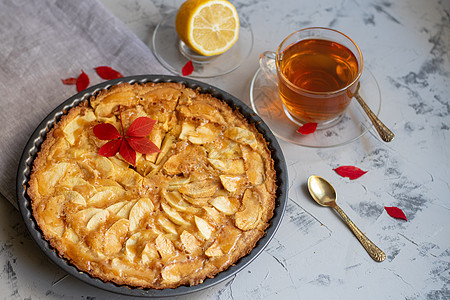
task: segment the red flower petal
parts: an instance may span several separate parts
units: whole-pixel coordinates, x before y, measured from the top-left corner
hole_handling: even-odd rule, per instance
[[[183,76],[187,76],[193,73],[194,69],[194,67],[192,62],[191,60],[189,61],[183,66],[182,70],[182,74]]]
[[[87,88],[89,85],[90,81],[88,76],[82,69],[82,72],[78,77],[76,81],[76,84],[78,92],[80,92]]]
[[[118,138],[121,137],[121,136],[118,130],[112,124],[106,123],[102,123],[97,125],[93,128],[94,135],[101,140],[113,140]]]
[[[342,166],[332,170],[334,170],[334,171],[343,177],[347,177],[352,180],[356,179],[368,172],[366,171],[364,171],[354,166]]]
[[[403,219],[407,221],[407,220],[406,216],[402,210],[397,207],[385,207],[385,209],[390,216],[399,219]]]
[[[122,140],[123,139],[117,139],[108,142],[99,149],[99,154],[106,157],[114,156],[119,150],[121,148]]]
[[[123,75],[119,72],[115,70],[108,66],[100,66],[96,68],[95,69],[97,73],[102,79],[109,80],[115,79],[123,77]]]
[[[135,166],[136,162],[136,154],[135,150],[132,149],[127,140],[128,139],[123,139],[123,141],[121,144],[119,151],[120,155],[129,163],[134,166]]]
[[[70,78],[62,79],[61,80],[63,84],[68,85],[75,85],[77,81],[77,78],[71,77]]]
[[[132,123],[127,130],[126,134],[127,136],[138,137],[143,137],[148,136],[151,132],[156,121],[151,119],[147,117],[140,117],[136,119],[132,122]]]
[[[297,132],[302,134],[305,135],[310,134],[316,131],[317,125],[319,124],[315,123],[306,123],[297,130]]]
[[[161,152],[161,151],[152,141],[147,138],[143,137],[129,137],[128,136],[127,141],[131,147],[133,149],[137,152],[144,154],[149,154],[157,152]]]

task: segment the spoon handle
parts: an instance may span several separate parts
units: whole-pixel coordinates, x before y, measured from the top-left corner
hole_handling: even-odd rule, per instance
[[[393,140],[395,136],[393,132],[385,125],[381,121],[373,112],[359,94],[357,90],[354,95],[353,95],[366,113],[367,114],[378,133],[382,140],[386,142],[389,142]]]
[[[366,235],[361,232],[361,231],[345,213],[337,204],[333,207],[339,214],[355,235],[366,250],[368,253],[375,261],[380,262],[384,261],[386,257],[385,253],[380,249],[371,241],[368,239]]]

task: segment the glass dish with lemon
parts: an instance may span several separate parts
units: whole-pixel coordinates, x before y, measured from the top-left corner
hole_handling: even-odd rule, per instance
[[[194,65],[194,70],[190,77],[208,78],[226,74],[238,68],[250,53],[253,46],[253,34],[250,26],[245,19],[239,17],[238,12],[231,2],[224,0],[186,0],[178,9],[167,16],[159,23],[154,32],[152,42],[153,50],[159,62],[171,72],[180,75],[183,67],[188,61],[192,61]]]

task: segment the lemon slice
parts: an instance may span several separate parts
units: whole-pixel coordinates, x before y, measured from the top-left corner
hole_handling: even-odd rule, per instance
[[[180,7],[177,13],[175,25],[177,33],[180,38],[186,45],[199,54],[206,56],[211,56],[223,53],[232,47],[238,38],[239,32],[239,20],[237,12],[234,6],[229,2],[225,0],[186,0]]]

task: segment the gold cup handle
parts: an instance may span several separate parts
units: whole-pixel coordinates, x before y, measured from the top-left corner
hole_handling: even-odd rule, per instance
[[[360,83],[358,81],[358,85],[356,91],[353,96],[357,99],[358,102],[366,113],[367,114],[378,133],[382,140],[386,142],[389,142],[393,140],[395,136],[393,132],[386,126],[381,121],[373,112],[365,102],[361,96],[359,94]]]
[[[366,235],[361,232],[361,231],[345,213],[336,203],[336,205],[332,207],[337,211],[342,218],[358,239],[362,245],[366,250],[368,253],[375,261],[380,262],[384,261],[386,257],[385,253],[380,249],[371,241],[368,239]]]

